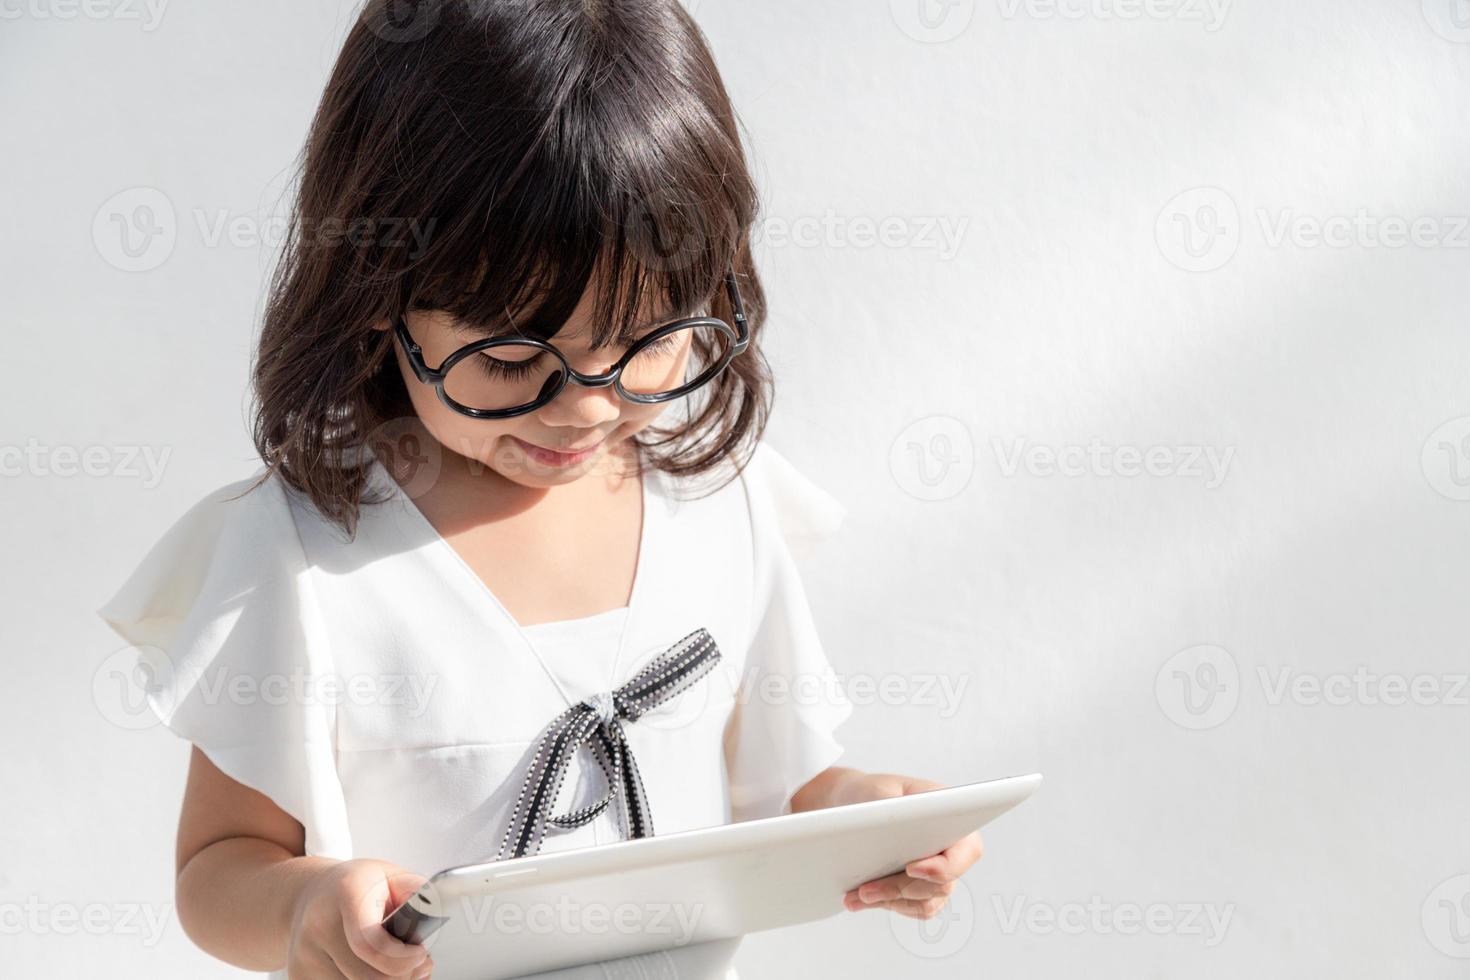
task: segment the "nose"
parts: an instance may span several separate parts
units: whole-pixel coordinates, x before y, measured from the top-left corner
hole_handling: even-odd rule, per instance
[[[542,418],[548,425],[575,428],[592,428],[620,417],[622,400],[611,383],[596,387],[589,387],[569,378],[563,390],[549,403],[541,409]],[[569,361],[573,369],[584,376],[600,376],[610,371],[616,362],[616,355],[595,352],[592,357],[584,357]]]

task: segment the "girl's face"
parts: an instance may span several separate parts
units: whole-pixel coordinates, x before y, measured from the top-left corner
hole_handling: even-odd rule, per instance
[[[442,403],[433,387],[418,380],[401,345],[394,344],[395,355],[418,420],[445,449],[481,464],[519,485],[542,488],[567,484],[595,472],[620,472],[620,455],[614,452],[631,436],[654,422],[671,404],[641,404],[623,400],[611,385],[593,389],[569,382],[554,400],[532,412],[506,419],[478,419],[462,415]],[[574,370],[591,376],[606,373],[628,347],[617,343],[593,352],[588,346],[596,293],[590,286],[565,325],[550,341],[565,355]],[[423,351],[424,362],[437,369],[452,352],[484,335],[464,329],[451,314],[441,310],[416,310],[405,315],[408,330]],[[667,362],[671,389],[684,379],[689,356],[688,331],[673,335],[687,339],[660,355],[660,364]],[[642,316],[640,338],[670,317],[652,308]]]

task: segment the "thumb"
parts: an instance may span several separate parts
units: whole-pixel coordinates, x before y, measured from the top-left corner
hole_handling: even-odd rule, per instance
[[[388,897],[382,917],[386,916],[402,904],[428,882],[428,878],[414,872],[392,866],[384,866],[388,887]]]
[[[902,776],[903,794],[907,795],[945,788],[945,784],[921,777]]]
[[[423,876],[386,863],[381,863],[365,869],[361,889],[351,907],[344,910],[344,924],[349,946],[360,959],[378,971],[391,975],[401,974],[404,964],[417,965],[427,956],[424,946],[404,943],[389,934],[382,924],[388,915],[428,880]]]

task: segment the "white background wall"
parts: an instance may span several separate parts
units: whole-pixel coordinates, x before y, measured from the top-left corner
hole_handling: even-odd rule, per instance
[[[1470,976],[1470,708],[1466,557],[1470,540],[1470,3],[1441,0],[996,0],[891,0],[699,0],[697,5],[746,126],[766,197],[761,256],[774,307],[768,350],[781,383],[770,440],[851,508],[847,530],[805,565],[810,596],[839,672],[897,686],[862,705],[843,733],[854,765],[958,782],[1039,769],[1048,780],[1037,798],[989,829],[989,848],[938,929],[871,912],[747,939],[739,961],[749,977],[816,975],[1235,978],[1243,975],[1448,978]],[[0,144],[3,506],[0,848],[0,971],[15,976],[210,977],[235,975],[193,949],[172,916],[172,842],[187,749],[162,730],[127,732],[99,708],[92,681],[116,646],[92,613],[168,524],[203,493],[254,469],[245,423],[247,368],[271,247],[209,238],[219,215],[269,237],[289,168],[352,10],[329,1],[159,2],[0,0]],[[142,203],[173,233],[129,271],[112,216],[140,217]],[[66,475],[69,451],[91,448],[104,475]],[[125,458],[134,450],[166,457],[159,480]],[[931,680],[962,693],[953,705],[925,696]],[[1116,473],[1152,449],[1151,472]]]

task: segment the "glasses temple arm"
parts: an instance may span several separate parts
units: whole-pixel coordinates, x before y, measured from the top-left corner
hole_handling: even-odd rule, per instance
[[[749,341],[749,330],[744,305],[739,292],[733,267],[725,276],[725,283],[728,291],[738,335],[737,350],[743,350]]]

